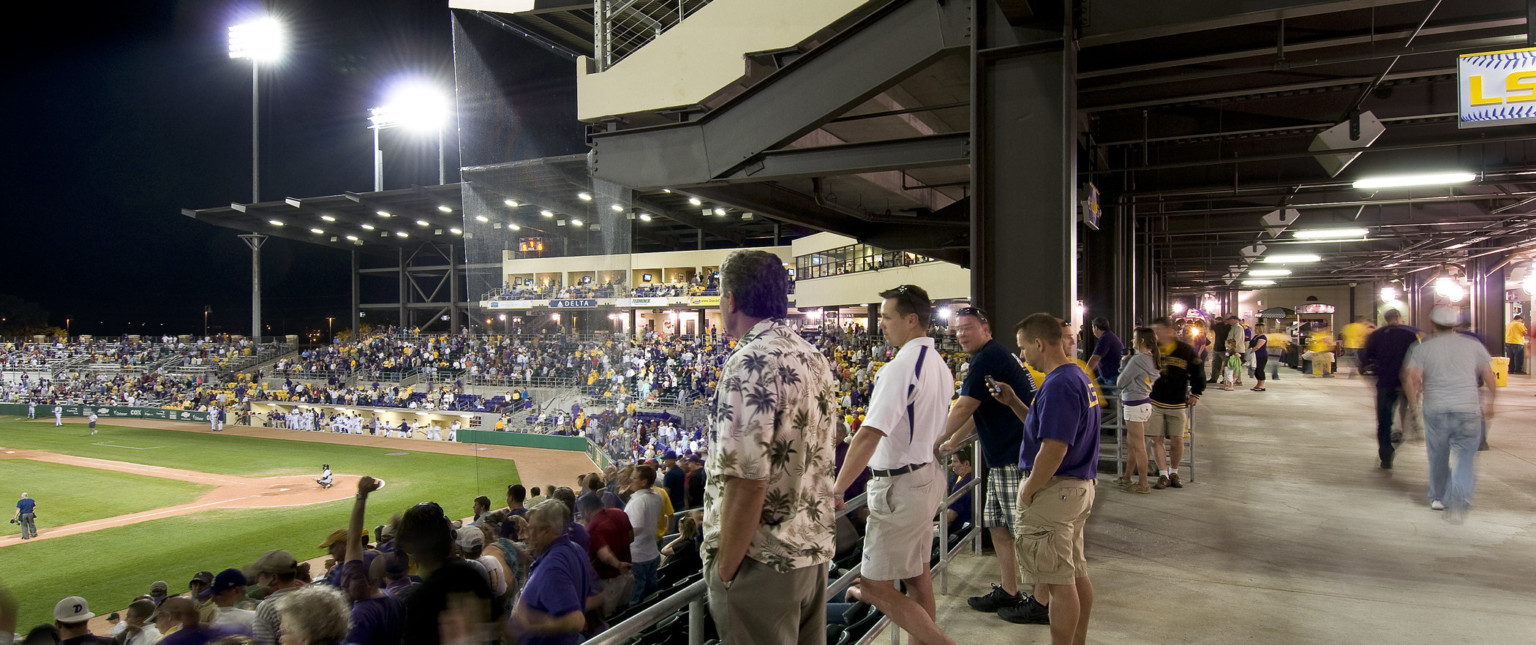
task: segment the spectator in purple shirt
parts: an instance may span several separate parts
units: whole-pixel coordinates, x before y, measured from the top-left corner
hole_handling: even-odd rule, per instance
[[[1401,440],[1401,430],[1393,431],[1393,418],[1401,401],[1402,384],[1401,374],[1404,361],[1410,347],[1418,341],[1418,330],[1402,323],[1401,314],[1395,308],[1385,312],[1383,316],[1386,324],[1369,334],[1359,354],[1360,370],[1375,377],[1378,453],[1381,469],[1391,469],[1396,446]]]
[[[581,641],[581,633],[586,627],[585,613],[592,598],[601,603],[601,589],[593,586],[596,575],[591,569],[586,550],[573,542],[564,532],[571,519],[570,509],[558,500],[547,500],[530,510],[528,543],[538,557],[530,568],[530,575],[509,621],[508,629],[517,641],[527,645],[575,645]]]
[[[339,586],[346,592],[351,602],[351,615],[350,628],[346,635],[346,642],[357,645],[395,645],[399,643],[404,619],[404,607],[400,599],[381,590],[381,578],[370,574],[370,563],[381,555],[376,551],[365,551],[362,536],[367,496],[379,487],[379,480],[366,476],[359,480],[356,499],[345,538],[344,562],[340,567]]]

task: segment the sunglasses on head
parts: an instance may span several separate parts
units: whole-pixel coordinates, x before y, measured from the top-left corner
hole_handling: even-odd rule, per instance
[[[982,310],[976,307],[965,307],[958,310],[955,314],[956,317],[972,316],[984,323],[988,323],[988,319]]]

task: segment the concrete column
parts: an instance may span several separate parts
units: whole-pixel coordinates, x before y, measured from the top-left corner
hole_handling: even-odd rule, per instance
[[[997,2],[975,2],[972,11],[972,61],[971,268],[973,300],[991,314],[994,329],[1007,330],[1026,315],[1039,311],[1069,317],[1077,294],[1076,153],[1076,48],[1072,41],[1071,15],[1063,3],[1040,12],[1057,16],[1054,21],[1042,18],[1023,28],[1010,25]],[[1003,280],[1029,274],[1030,280]]]
[[[1469,297],[1469,306],[1471,314],[1472,329],[1481,336],[1489,352],[1494,356],[1502,356],[1504,351],[1503,343],[1506,321],[1504,310],[1504,287],[1503,268],[1494,268],[1503,262],[1503,254],[1473,258],[1467,264],[1471,285]]]
[[[360,295],[360,259],[358,251],[354,248],[350,251],[351,259],[351,274],[350,278],[351,288],[351,328],[354,339],[359,338],[361,322]]]

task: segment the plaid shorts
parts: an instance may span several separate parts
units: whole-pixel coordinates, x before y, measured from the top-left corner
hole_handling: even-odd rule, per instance
[[[983,517],[983,527],[1005,527],[1013,531],[1018,494],[1023,479],[1022,471],[1015,466],[989,467],[986,494],[986,499]]]

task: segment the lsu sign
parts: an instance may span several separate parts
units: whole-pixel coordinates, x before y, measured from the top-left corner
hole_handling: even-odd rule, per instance
[[[1459,105],[1458,124],[1459,128],[1469,128],[1536,123],[1536,48],[1522,49],[1463,55],[1458,58]]]

